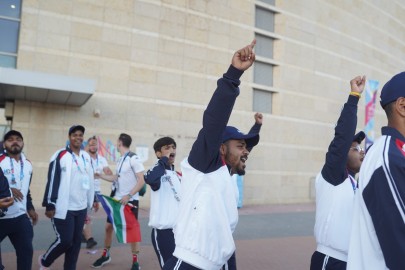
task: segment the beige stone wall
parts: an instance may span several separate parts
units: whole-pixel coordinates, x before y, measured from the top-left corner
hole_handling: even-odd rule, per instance
[[[181,0],[164,1],[146,0],[24,0],[17,68],[97,79],[96,92],[84,106],[77,107],[16,101],[13,128],[23,131],[26,146],[25,151],[34,164],[33,196],[37,206],[43,194],[48,161],[53,152],[65,144],[69,125],[80,123],[87,127],[86,136],[97,135],[114,142],[121,132],[129,133],[134,139],[133,148],[137,145],[146,145],[151,148],[154,141],[162,135],[174,136],[178,144],[177,164],[187,154],[201,125],[202,113],[215,88],[216,80],[228,67],[233,51],[250,42],[254,35],[254,19],[255,1],[243,0]],[[354,75],[365,74],[370,78],[384,82],[404,66],[404,15],[399,13],[405,9],[399,2],[365,1],[316,1],[276,0],[276,9],[274,59],[277,65],[274,72],[273,114],[266,114],[260,144],[252,153],[248,162],[248,172],[245,178],[245,204],[307,202],[311,200],[310,193],[311,180],[322,166],[326,148],[332,138],[334,124],[349,91],[349,81]],[[247,131],[253,123],[252,98],[252,72],[244,74],[239,97],[229,123]],[[376,129],[378,134],[385,117],[378,107]],[[358,128],[363,127],[364,106],[361,101]],[[146,168],[154,163],[154,154],[150,149]],[[100,109],[100,118],[92,116],[95,109]],[[148,196],[141,203],[148,206]],[[102,187],[107,193],[107,184]]]

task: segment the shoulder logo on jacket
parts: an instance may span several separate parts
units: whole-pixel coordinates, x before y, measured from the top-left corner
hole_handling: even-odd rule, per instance
[[[170,182],[171,181],[171,177],[168,175],[166,174],[161,177],[161,181],[162,183],[165,182]]]

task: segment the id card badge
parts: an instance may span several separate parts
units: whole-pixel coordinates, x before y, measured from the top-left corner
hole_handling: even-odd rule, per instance
[[[82,181],[82,188],[85,190],[89,190],[90,188],[90,181],[88,176],[86,175],[85,177],[83,174],[82,178],[81,183]]]

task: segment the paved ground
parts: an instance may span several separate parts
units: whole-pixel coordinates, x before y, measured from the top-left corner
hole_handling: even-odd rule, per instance
[[[234,235],[237,247],[237,261],[238,269],[245,270],[299,270],[309,269],[309,261],[315,247],[315,242],[313,237],[314,213],[314,204],[305,204],[303,205],[259,206],[248,206],[239,210],[240,217],[238,225]],[[150,228],[147,227],[148,211],[141,208],[140,215],[143,241],[141,247],[140,263],[143,270],[159,270],[157,259],[150,241]],[[50,221],[41,214],[40,220],[35,227],[33,269],[37,269],[37,259],[48,247],[55,237]],[[95,254],[91,254],[84,248],[82,248],[77,269],[91,269],[90,264],[101,255],[104,229],[105,214],[101,211],[94,215],[93,222],[94,238],[99,242],[98,249]],[[102,269],[130,269],[131,258],[129,248],[114,241],[112,251],[112,262]],[[1,243],[3,262],[7,270],[12,270],[16,269],[14,249],[7,239]],[[52,270],[63,269],[63,258],[59,258],[52,266]],[[43,209],[39,208],[38,213],[43,214]]]

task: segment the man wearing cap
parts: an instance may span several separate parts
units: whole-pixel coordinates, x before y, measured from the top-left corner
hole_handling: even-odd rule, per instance
[[[255,57],[253,50],[255,43],[255,39],[251,44],[237,51],[232,58],[232,63],[228,70],[217,83],[217,87],[203,115],[203,126],[199,133],[197,138],[193,145],[188,158],[182,161],[181,165],[182,171],[182,191],[177,222],[174,228],[176,247],[172,258],[165,264],[163,269],[193,269],[216,270],[221,269],[235,252],[235,245],[232,234],[237,224],[238,218],[237,206],[238,198],[237,183],[231,178],[232,174],[244,175],[249,152],[259,141],[259,134],[244,134],[234,127],[227,126],[236,98],[239,94],[239,77],[253,64]],[[228,269],[235,269],[235,265]]]
[[[98,204],[94,203],[94,186],[93,169],[91,163],[91,159],[88,153],[81,149],[85,128],[80,125],[75,125],[70,128],[68,133],[69,145],[64,149],[59,150],[52,156],[48,173],[48,180],[42,205],[46,207],[45,215],[51,219],[57,238],[50,246],[44,255],[39,257],[40,269],[47,269],[61,255],[65,253],[64,270],[75,270],[80,249],[82,231],[87,210],[93,207],[97,208]]]
[[[317,270],[325,269],[336,270],[342,270],[346,269],[347,256],[349,245],[351,223],[353,216],[353,207],[357,186],[357,182],[354,176],[359,172],[364,156],[364,152],[360,145],[365,137],[365,133],[361,131],[355,135],[357,120],[357,104],[364,89],[366,78],[358,76],[350,81],[351,91],[348,98],[342,110],[336,126],[334,138],[330,144],[326,156],[325,163],[321,171],[317,176],[315,181],[316,197],[316,218],[314,232],[317,244],[316,251],[312,254],[310,270]]]
[[[23,137],[21,133],[15,130],[11,130],[4,135],[3,144],[5,151],[0,157],[0,166],[6,177],[14,199],[14,204],[9,207],[7,213],[2,217],[0,217],[0,243],[8,236],[16,251],[17,261],[17,269],[23,269],[30,270],[32,266],[33,247],[32,243],[33,235],[33,225],[37,224],[38,216],[33,206],[29,188],[32,177],[32,167],[31,163],[22,152],[24,146]],[[30,220],[32,220],[32,225]]]
[[[382,128],[382,135],[369,149],[359,174],[360,179],[357,199],[355,205],[352,232],[350,244],[347,269],[356,270],[361,269],[374,270],[388,269],[395,270],[404,269],[405,265],[405,71],[396,75],[387,82],[382,89],[379,101],[387,116],[388,125]]]

